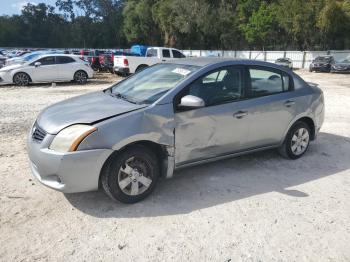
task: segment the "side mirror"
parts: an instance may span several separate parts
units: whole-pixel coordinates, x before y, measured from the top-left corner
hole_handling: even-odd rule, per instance
[[[200,108],[205,106],[205,104],[204,100],[198,97],[191,95],[187,95],[183,97],[182,96],[180,104],[178,106],[182,108]]]
[[[36,62],[35,61],[34,66],[37,67],[41,66],[41,62]]]

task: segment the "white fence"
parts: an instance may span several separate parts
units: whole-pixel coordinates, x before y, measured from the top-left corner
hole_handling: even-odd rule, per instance
[[[294,68],[308,68],[313,59],[321,55],[332,55],[336,61],[340,61],[346,59],[350,59],[350,50],[338,51],[233,51],[211,50],[183,50],[183,52],[186,56],[199,57],[226,57],[258,60],[270,62],[274,63],[276,59],[284,57],[289,58],[292,60]]]

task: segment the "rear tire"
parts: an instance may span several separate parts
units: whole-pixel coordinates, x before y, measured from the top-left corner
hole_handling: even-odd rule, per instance
[[[119,153],[112,155],[106,163],[101,174],[101,183],[104,190],[108,196],[115,200],[129,204],[138,202],[146,198],[154,189],[157,183],[159,176],[159,167],[157,158],[154,152],[143,146],[139,146],[135,145]]]
[[[299,121],[292,126],[288,132],[286,137],[282,145],[279,149],[279,152],[283,157],[291,159],[297,159],[301,157],[307,150],[309,146],[311,134],[310,132],[310,128],[305,122]]]
[[[149,66],[146,65],[140,65],[140,67],[139,65],[135,71],[135,73],[137,73],[143,70]]]
[[[21,72],[14,74],[13,80],[14,84],[18,86],[28,86],[31,80],[30,79],[29,75],[25,73]]]
[[[82,84],[83,85],[87,83],[88,76],[86,72],[81,70],[77,71],[74,75],[74,81],[79,84]]]

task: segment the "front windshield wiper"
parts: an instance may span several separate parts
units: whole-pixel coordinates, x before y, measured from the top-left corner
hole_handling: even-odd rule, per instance
[[[112,93],[111,91],[110,95],[113,97],[120,99],[122,99],[131,103],[135,104],[139,104],[140,103],[134,100],[129,97],[126,96],[122,94],[117,92],[118,93]]]

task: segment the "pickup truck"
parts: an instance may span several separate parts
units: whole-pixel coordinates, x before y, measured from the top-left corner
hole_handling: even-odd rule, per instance
[[[152,65],[170,60],[181,58],[185,58],[182,52],[176,49],[171,48],[159,47],[149,47],[146,52],[146,56],[143,57],[139,56],[114,56],[114,72],[119,75],[126,75],[135,73],[142,70],[147,67]]]

